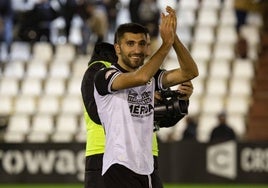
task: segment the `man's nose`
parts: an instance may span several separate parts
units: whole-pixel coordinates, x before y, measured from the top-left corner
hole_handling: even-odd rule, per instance
[[[143,51],[144,48],[140,45],[135,45],[134,49],[135,53],[139,53]]]

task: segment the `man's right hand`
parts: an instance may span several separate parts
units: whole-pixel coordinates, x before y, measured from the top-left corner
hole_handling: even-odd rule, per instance
[[[174,43],[176,31],[177,21],[175,12],[171,7],[167,6],[166,9],[168,13],[166,16],[163,12],[161,15],[161,22],[159,28],[161,39],[162,37],[163,44],[170,46],[171,45]]]

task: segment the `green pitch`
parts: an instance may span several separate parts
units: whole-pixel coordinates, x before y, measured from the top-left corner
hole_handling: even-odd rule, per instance
[[[167,184],[163,187],[166,188],[268,188],[268,184],[263,185],[257,184],[252,184],[248,185],[244,184]],[[0,188],[83,188],[83,185],[81,184],[0,184]]]

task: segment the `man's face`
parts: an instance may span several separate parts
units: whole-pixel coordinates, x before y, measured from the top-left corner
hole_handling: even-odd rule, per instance
[[[124,68],[129,71],[131,71],[135,70],[144,64],[144,59],[145,59],[147,55],[148,47],[146,39],[146,36],[142,33],[137,34],[131,33],[125,33],[119,44],[116,45],[116,50],[120,60],[119,63]]]

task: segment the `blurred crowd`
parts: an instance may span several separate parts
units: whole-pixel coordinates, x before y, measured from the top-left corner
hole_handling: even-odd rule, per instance
[[[91,33],[93,33],[97,36],[96,41],[104,40],[104,38],[109,29],[114,27],[114,26],[119,0],[103,0],[98,1],[78,0],[6,0],[0,0],[0,31],[1,41],[3,41],[9,46],[12,41],[16,40],[33,42],[40,41],[48,41],[54,43],[60,43],[71,42],[78,45],[82,45],[82,38],[87,36]],[[77,31],[72,40],[71,38],[72,32],[75,32],[75,28]],[[83,36],[83,32],[87,32],[87,35]],[[76,37],[80,35],[80,39]]]
[[[69,42],[75,44],[78,48],[78,52],[87,53],[87,48],[89,43],[94,43],[102,41],[113,42],[113,34],[116,27],[120,22],[129,21],[139,23],[147,27],[150,32],[152,40],[152,49],[154,50],[157,45],[158,29],[158,25],[160,14],[160,9],[158,0],[0,0],[0,41],[5,42],[9,48],[11,43],[15,40],[32,42],[41,41],[48,41],[53,44]],[[236,27],[237,31],[245,22],[248,11],[258,12],[267,15],[267,2],[262,0],[255,1],[249,0],[235,0],[234,3],[237,19],[237,23]],[[242,51],[246,51],[245,44],[245,40],[241,39],[241,45],[237,48],[242,48]],[[122,10],[127,12],[127,14],[121,14]],[[266,18],[264,22],[266,23]]]
[[[85,53],[87,52],[87,44],[92,42],[93,44],[102,41],[106,41],[113,42],[113,33],[117,23],[116,23],[119,10],[123,8],[128,9],[130,17],[129,20],[140,23],[148,27],[151,33],[153,38],[158,35],[159,8],[157,6],[156,0],[132,0],[124,4],[119,0],[0,0],[0,41],[6,43],[9,48],[12,41],[26,41],[32,43],[38,41],[48,41],[53,44],[70,42],[78,46],[78,52]]]

